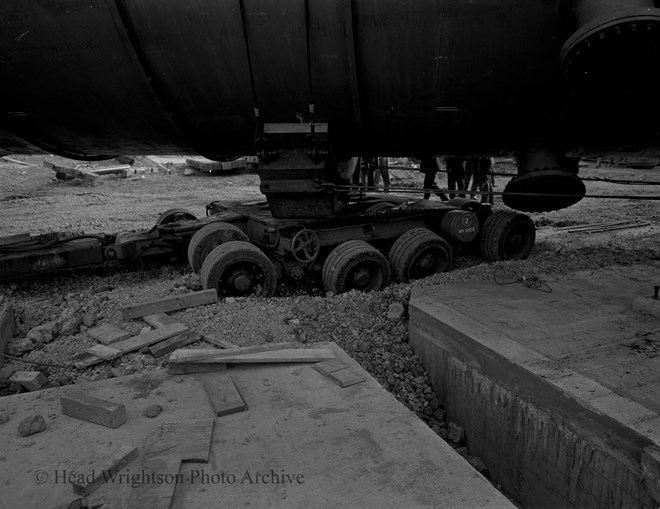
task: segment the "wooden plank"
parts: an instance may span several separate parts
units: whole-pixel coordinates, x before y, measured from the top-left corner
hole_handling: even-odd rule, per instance
[[[237,355],[217,354],[229,351],[217,350],[206,350],[206,355],[196,353],[196,350],[178,350],[173,352],[169,360],[170,364],[183,363],[192,364],[196,362],[211,363],[215,362],[224,363],[287,363],[318,362],[336,358],[333,352],[328,349],[282,349],[284,350],[269,351]]]
[[[191,363],[198,362],[216,362],[222,359],[239,355],[295,348],[295,344],[290,342],[284,342],[280,343],[272,343],[264,345],[257,345],[245,347],[238,347],[225,349],[221,350],[213,348],[180,350],[176,355],[170,357],[170,362],[187,362]]]
[[[6,161],[11,163],[20,165],[25,166],[31,166],[31,164],[24,161],[17,160],[7,156],[3,156],[2,159]]]
[[[5,353],[8,343],[15,331],[15,322],[12,308],[7,298],[0,296],[0,354]],[[0,356],[0,368],[5,364],[5,358],[1,354]]]
[[[228,365],[220,363],[178,363],[174,364],[168,364],[168,372],[171,374],[187,374],[207,372],[215,372],[226,371]]]
[[[125,340],[114,343],[112,347],[122,351],[123,354],[138,350],[152,345],[187,331],[188,327],[179,323],[171,325],[141,333],[141,334]]]
[[[223,376],[212,380],[208,380],[204,382],[204,387],[211,403],[216,417],[218,417],[246,410],[246,404],[231,378],[227,376]]]
[[[100,344],[96,344],[85,352],[105,360],[109,361],[119,357],[122,355],[122,351],[115,348]]]
[[[336,359],[315,364],[313,367],[318,371],[340,385],[342,388],[354,385],[362,382],[366,380],[366,376],[356,371],[340,360]]]
[[[120,471],[127,465],[133,461],[138,455],[138,448],[124,445],[109,459],[99,466],[92,469],[94,476],[90,483],[82,484],[74,483],[73,486],[74,493],[81,496],[88,496],[107,481],[112,478],[114,474]],[[86,480],[88,476],[84,476]]]
[[[325,361],[315,364],[314,368],[323,374],[329,374],[335,371],[348,368],[348,365],[342,361],[338,359]]]
[[[201,339],[201,334],[193,330],[192,331],[188,331],[158,343],[150,347],[150,351],[155,358],[170,353],[179,348],[181,348],[197,341]]]
[[[132,168],[130,165],[117,165],[119,166],[114,166],[100,167],[89,170],[92,173],[98,175],[104,175],[122,173],[122,171]]]
[[[124,320],[141,317],[158,313],[162,313],[170,311],[174,311],[191,307],[213,303],[217,301],[217,292],[213,289],[208,290],[204,290],[184,295],[179,295],[133,305],[126,306],[122,309]]]
[[[60,399],[63,414],[72,417],[91,422],[112,428],[117,428],[126,422],[126,413],[124,405],[96,398],[83,393],[72,393],[67,396],[62,396]]]
[[[203,419],[176,423],[167,423],[162,426],[158,436],[146,451],[144,463],[142,467],[142,474],[146,479],[158,477],[174,479],[180,468],[180,463],[184,461],[193,462],[208,462],[213,431],[214,419]],[[142,483],[136,488],[131,490],[130,497],[127,505],[128,509],[170,509],[176,485],[175,481],[167,483],[148,482]]]
[[[165,313],[156,313],[143,317],[143,320],[153,327],[156,328],[161,328],[167,325],[171,325],[179,322]]]
[[[228,349],[233,348],[238,348],[238,346],[233,344],[233,343],[216,338],[215,337],[203,334],[202,339],[207,342],[221,347],[222,348]]]
[[[338,370],[326,375],[330,378],[335,381],[343,388],[351,386],[365,381],[367,377],[363,375],[350,368]]]
[[[105,360],[89,353],[83,352],[84,353],[77,354],[71,357],[71,361],[77,369],[83,369],[105,362]]]
[[[107,346],[119,341],[130,338],[132,334],[129,332],[125,331],[120,328],[110,324],[104,324],[88,331],[89,336],[98,342]]]

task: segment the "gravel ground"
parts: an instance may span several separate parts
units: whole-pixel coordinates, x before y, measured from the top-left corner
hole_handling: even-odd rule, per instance
[[[431,291],[434,285],[473,280],[512,279],[537,276],[549,281],[568,278],[576,271],[658,260],[659,215],[658,203],[626,200],[584,200],[570,209],[532,216],[538,227],[536,246],[528,261],[485,264],[475,256],[459,254],[451,271],[411,284],[392,285],[383,291],[371,294],[351,293],[327,297],[319,283],[280,283],[276,297],[269,299],[249,298],[224,300],[219,303],[172,313],[173,317],[191,327],[241,346],[293,340],[305,345],[332,340],[350,354],[388,390],[483,472],[486,467],[467,453],[463,431],[449,421],[440,402],[434,397],[428,376],[408,344],[407,303],[413,286]],[[202,289],[198,278],[182,261],[164,266],[134,264],[62,272],[6,281],[0,292],[11,299],[18,327],[7,353],[31,361],[63,366],[36,366],[10,360],[0,374],[0,395],[14,394],[21,389],[3,379],[13,369],[39,369],[47,375],[51,385],[64,385],[84,380],[96,380],[148,370],[166,364],[166,357],[155,359],[148,353],[139,352],[81,371],[67,365],[71,356],[84,351],[95,343],[87,334],[89,328],[108,323],[137,334],[146,324],[139,320],[123,322],[119,308],[123,305]],[[206,203],[218,199],[259,199],[258,180],[254,174],[221,177],[185,176],[176,167],[171,174],[150,175],[135,179],[103,177],[98,185],[55,181],[51,172],[41,167],[41,157],[23,157],[34,166],[27,167],[1,163],[0,211],[5,219],[0,228],[0,235],[57,231],[103,233],[150,228],[161,211],[179,205],[201,216]],[[652,226],[593,235],[561,232],[555,227],[622,219],[645,219]],[[618,185],[589,181],[588,193],[654,195],[658,187]],[[605,170],[607,177],[654,180],[653,171]],[[413,171],[395,173],[396,185],[421,185],[421,174]],[[388,318],[388,310],[396,304],[403,306],[402,316]],[[585,175],[604,175],[591,168],[582,168]],[[497,179],[498,189],[502,189],[506,179]],[[505,162],[498,170],[512,170]],[[46,328],[37,334],[34,327]],[[202,342],[191,346],[209,346]]]

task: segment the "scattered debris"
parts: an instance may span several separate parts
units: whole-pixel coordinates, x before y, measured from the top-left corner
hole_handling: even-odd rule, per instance
[[[44,160],[43,165],[46,168],[55,171],[57,178],[63,180],[71,180],[77,178],[94,182],[100,177],[93,173],[71,167],[59,165],[52,161]]]
[[[10,383],[15,383],[20,385],[29,391],[35,391],[41,389],[48,381],[47,377],[42,372],[16,371],[9,379]]]
[[[204,387],[208,396],[216,417],[218,417],[246,410],[247,407],[243,398],[230,377],[226,376],[222,376],[212,380],[208,380],[204,382]]]
[[[124,405],[100,399],[80,393],[73,393],[67,396],[62,396],[60,399],[63,414],[68,416],[106,426],[112,428],[116,428],[122,425],[126,422],[126,411]]]
[[[174,324],[157,329],[150,330],[133,337],[113,343],[111,348],[120,351],[122,355],[145,348],[187,331],[188,327],[179,323]],[[82,369],[105,361],[106,359],[88,352],[74,356],[72,360],[79,369]]]
[[[122,309],[124,320],[141,317],[158,313],[162,313],[213,303],[217,301],[217,293],[215,289],[194,292],[186,295],[180,295],[138,304],[126,306]]]
[[[42,415],[34,415],[36,416],[27,417],[20,422],[17,429],[19,436],[23,437],[42,432],[46,429],[46,424],[44,419]]]
[[[155,404],[157,405],[152,405],[148,407],[144,410],[143,415],[149,418],[154,418],[158,416],[163,411],[163,407],[161,405]]]
[[[92,469],[94,476],[90,483],[83,484],[73,483],[73,492],[78,495],[87,496],[94,492],[98,488],[110,479],[112,479],[113,474],[121,470],[135,459],[138,455],[138,448],[124,445],[108,460],[98,467]],[[80,476],[86,479],[88,476]]]

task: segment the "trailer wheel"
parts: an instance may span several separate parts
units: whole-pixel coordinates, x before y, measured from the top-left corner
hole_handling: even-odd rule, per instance
[[[372,246],[365,242],[357,240],[351,240],[343,243],[333,250],[324,263],[322,273],[324,286],[326,290],[337,294],[349,291],[354,289],[366,292],[380,290],[388,285],[390,277],[390,269],[386,257]]]
[[[398,238],[394,243],[389,254],[389,260],[393,271],[399,281],[406,283],[412,280],[427,277],[434,274],[444,272],[452,262],[452,249],[448,242],[444,239],[426,228],[421,227],[409,230]]]
[[[528,257],[534,245],[535,239],[535,227],[533,221],[526,215],[511,211],[496,211],[484,221],[480,245],[480,250],[483,257],[490,261],[522,260]]]
[[[213,249],[203,262],[200,273],[201,282],[204,289],[211,289],[215,288],[219,297],[236,296],[252,296],[269,297],[275,294],[277,279],[275,267],[265,254],[255,246],[246,241],[230,241]]]
[[[160,215],[156,221],[156,225],[162,225],[182,220],[195,220],[198,218],[189,211],[185,209],[181,208],[173,208],[167,210]]]
[[[447,205],[459,208],[463,210],[468,210],[476,213],[481,208],[481,204],[477,201],[472,199],[466,198],[457,197],[450,199],[447,203]]]
[[[393,208],[395,207],[395,204],[390,202],[378,202],[368,207],[365,211],[365,213],[369,214],[374,213]]]
[[[225,222],[215,222],[205,226],[196,232],[191,239],[188,248],[188,260],[193,271],[198,274],[206,257],[216,247],[227,242],[234,241],[249,241],[247,235],[236,226]]]

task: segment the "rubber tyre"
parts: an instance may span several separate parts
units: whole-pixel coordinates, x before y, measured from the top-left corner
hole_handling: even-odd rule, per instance
[[[224,243],[232,241],[243,241],[248,242],[249,240],[246,234],[236,226],[225,222],[216,222],[207,225],[196,232],[191,239],[188,248],[188,260],[191,267],[195,273],[199,274],[203,263],[208,254],[216,247]]]
[[[160,215],[156,221],[156,225],[162,225],[178,221],[175,216],[180,215],[184,215],[183,219],[190,220],[195,220],[198,218],[189,211],[185,209],[181,208],[173,208],[167,210]]]
[[[481,210],[481,205],[478,201],[471,199],[467,198],[463,198],[457,197],[458,198],[453,198],[447,202],[447,205],[461,209],[471,211],[476,213]]]
[[[389,254],[389,260],[392,270],[399,281],[404,283],[446,271],[451,264],[453,259],[452,248],[446,240],[426,228],[421,227],[409,230],[398,238],[393,244]],[[425,260],[436,262],[432,268],[424,269],[418,265]],[[432,259],[428,260],[429,255]]]
[[[374,291],[381,290],[389,284],[390,278],[390,268],[386,257],[376,249],[367,243],[359,240],[351,240],[343,243],[334,249],[327,258],[323,266],[322,275],[323,282],[327,291],[337,294],[356,289],[364,291]],[[357,286],[351,280],[356,274],[356,270],[360,270],[364,275],[366,270],[369,274],[369,280],[367,286],[361,285]]]
[[[395,204],[394,204],[390,202],[380,202],[372,205],[366,209],[365,213],[369,214],[372,213],[380,212],[384,210],[390,209],[395,207]]]
[[[490,261],[501,261],[526,259],[532,251],[535,240],[535,226],[532,220],[527,215],[511,211],[503,211],[499,210],[489,216],[484,223],[480,243],[480,250],[483,257]]]
[[[267,256],[255,246],[246,241],[230,241],[213,249],[203,262],[200,273],[201,284],[204,289],[216,289],[219,297],[234,296],[249,296],[270,297],[274,295],[277,285],[277,279],[275,266]],[[243,290],[238,290],[230,285],[228,279],[234,273],[244,271],[252,277],[250,288]]]

